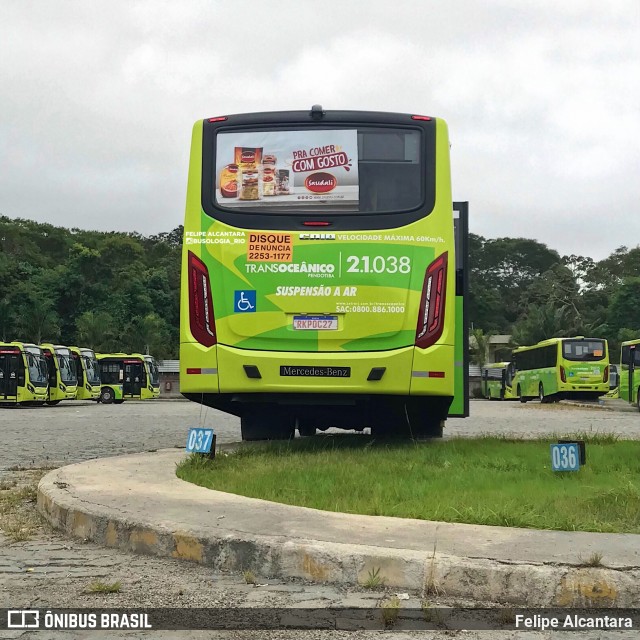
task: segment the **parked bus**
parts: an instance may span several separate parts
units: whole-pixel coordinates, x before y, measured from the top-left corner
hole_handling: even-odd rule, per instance
[[[44,405],[47,398],[48,382],[47,369],[42,349],[34,344],[18,342],[0,342],[0,405]]]
[[[570,338],[552,338],[531,346],[518,348],[513,352],[516,370],[513,383],[516,389],[516,395],[523,402],[537,397],[542,402],[550,402],[565,398],[596,398],[609,392],[609,358],[607,341],[600,338],[587,338],[579,336]]]
[[[61,345],[54,345],[50,343],[41,344],[47,366],[49,383],[46,403],[49,405],[56,405],[63,400],[70,400],[75,398],[77,393],[77,380],[75,366],[72,359],[71,352],[68,347]]]
[[[92,400],[97,400],[101,391],[99,365],[94,352],[90,349],[71,346],[70,349],[73,362],[75,366],[77,382],[77,399]]]
[[[241,417],[242,440],[291,438],[296,427],[302,436],[330,427],[361,430],[371,426],[373,434],[439,438],[447,415],[468,415],[464,311],[467,203],[452,204],[448,131],[444,120],[418,115],[356,111],[325,111],[317,105],[310,110],[221,116],[196,122],[192,138],[182,261],[180,383],[184,397]]]
[[[627,401],[636,405],[640,411],[640,339],[623,342],[621,346],[621,356],[619,370],[619,397]]]
[[[157,366],[154,359],[149,355],[116,353],[117,354],[96,354],[100,367],[101,389],[100,402],[107,404],[111,403],[120,404],[126,399],[149,399],[158,398],[160,394],[158,372]]]
[[[517,398],[513,391],[513,380],[515,372],[515,366],[513,362],[500,362],[485,365],[487,366],[481,368],[481,391],[484,398],[492,400],[494,399],[505,400]]]

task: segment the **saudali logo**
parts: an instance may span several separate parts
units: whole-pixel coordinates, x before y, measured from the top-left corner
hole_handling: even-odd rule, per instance
[[[306,189],[314,193],[326,193],[332,191],[337,185],[337,180],[335,176],[327,172],[316,172],[305,178],[304,184]]]

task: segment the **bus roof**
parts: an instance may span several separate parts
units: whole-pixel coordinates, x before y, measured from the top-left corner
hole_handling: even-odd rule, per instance
[[[635,339],[633,340],[625,341],[621,343],[621,346],[630,346],[640,344],[640,339]]]
[[[517,353],[523,351],[542,347],[554,345],[565,341],[582,340],[601,340],[606,342],[606,338],[598,337],[573,336],[571,337],[563,337],[553,338],[547,339],[538,343],[534,345],[526,346],[522,346],[514,349],[513,353]]]
[[[407,121],[416,124],[437,120],[437,118],[429,116],[395,112],[362,111],[356,110],[324,110],[320,105],[316,105],[308,110],[274,111],[266,112],[254,112],[235,114],[224,114],[203,119],[202,122],[221,122],[225,125],[244,124],[280,123],[284,121],[296,123],[310,123],[339,122],[343,123],[347,121],[360,122],[373,122],[377,123]]]

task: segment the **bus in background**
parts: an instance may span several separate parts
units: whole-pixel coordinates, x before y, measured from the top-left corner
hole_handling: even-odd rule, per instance
[[[241,417],[242,440],[291,438],[296,428],[302,436],[331,427],[360,430],[370,426],[373,434],[440,438],[447,415],[468,415],[464,311],[467,202],[454,208],[451,193],[448,131],[444,120],[420,115],[358,111],[325,111],[318,104],[310,110],[220,116],[197,122],[193,128],[185,220],[181,288],[180,386],[184,397]]]
[[[481,368],[481,391],[484,398],[492,400],[494,399],[505,400],[517,398],[512,389],[515,367],[513,362],[500,362],[489,364]]]
[[[640,339],[623,342],[621,346],[621,356],[619,370],[619,398],[626,400],[630,403],[635,404],[640,411]]]
[[[35,344],[16,342],[0,342],[0,404],[15,405],[44,405],[47,398],[48,380],[47,368],[42,349]]]
[[[513,381],[517,396],[523,402],[537,397],[542,402],[549,402],[570,398],[583,399],[595,399],[609,392],[609,357],[607,340],[599,338],[587,338],[579,336],[570,338],[552,338],[531,346],[517,348],[513,353],[516,371]]]
[[[90,349],[73,346],[69,347],[73,361],[75,366],[77,382],[77,399],[93,400],[97,400],[100,394],[100,375],[98,362],[94,352]]]
[[[101,389],[100,402],[107,404],[111,403],[120,404],[126,399],[151,399],[158,398],[160,394],[159,386],[158,371],[155,361],[150,355],[134,354],[114,353],[116,354],[96,354],[100,367]]]
[[[77,388],[77,380],[75,366],[72,359],[71,352],[68,347],[61,345],[54,345],[50,343],[46,343],[39,346],[42,348],[47,366],[49,384],[46,402],[49,405],[56,405],[63,400],[70,400],[76,398]]]

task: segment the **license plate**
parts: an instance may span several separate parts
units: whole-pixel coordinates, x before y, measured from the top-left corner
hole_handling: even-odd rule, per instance
[[[350,377],[350,367],[309,366],[295,366],[280,366],[280,376],[291,377]]]
[[[338,330],[338,316],[304,316],[300,316],[294,316],[293,321],[293,328],[296,330]]]

